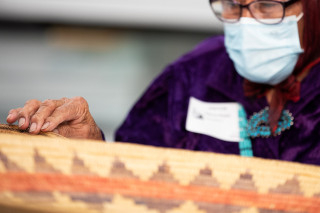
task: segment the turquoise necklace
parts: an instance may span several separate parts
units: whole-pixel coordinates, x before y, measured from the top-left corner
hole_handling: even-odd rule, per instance
[[[240,155],[243,156],[252,157],[253,155],[251,138],[262,137],[268,138],[272,135],[271,130],[268,124],[269,108],[267,107],[257,113],[254,113],[247,122],[246,113],[242,105],[239,110],[239,116],[240,136],[240,140],[239,145]],[[275,132],[274,136],[280,135],[284,131],[289,129],[293,124],[294,119],[291,113],[287,110],[283,110],[280,118],[278,124],[278,126]]]
[[[248,124],[247,131],[249,136],[253,138],[261,136],[262,137],[269,137],[272,135],[271,130],[268,124],[269,111],[269,107],[266,107],[266,108],[262,110],[258,113],[254,113],[250,118]],[[287,110],[283,110],[280,119],[278,123],[278,126],[274,134],[276,136],[281,134],[281,133],[287,129],[291,129],[290,128],[293,124],[293,119],[294,119],[291,113]]]

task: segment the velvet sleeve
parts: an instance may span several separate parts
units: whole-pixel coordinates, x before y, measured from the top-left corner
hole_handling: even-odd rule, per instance
[[[171,135],[172,124],[169,118],[170,90],[172,90],[174,80],[172,67],[168,67],[161,75],[154,80],[146,91],[133,107],[122,124],[115,133],[115,140],[118,142],[129,142],[150,145],[166,147],[172,147],[171,140],[169,138]]]

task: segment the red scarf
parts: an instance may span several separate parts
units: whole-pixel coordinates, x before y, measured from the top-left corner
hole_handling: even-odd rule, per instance
[[[250,97],[260,97],[265,96],[269,89],[274,88],[275,91],[272,96],[269,109],[269,125],[271,129],[273,135],[278,126],[278,122],[282,113],[284,106],[287,101],[291,101],[295,102],[299,101],[300,97],[300,81],[298,81],[296,76],[290,75],[286,80],[274,86],[264,84],[260,84],[252,82],[245,80],[243,85],[244,91],[245,96]],[[311,69],[316,64],[320,63],[320,57],[318,59],[307,65],[300,74],[301,74]]]

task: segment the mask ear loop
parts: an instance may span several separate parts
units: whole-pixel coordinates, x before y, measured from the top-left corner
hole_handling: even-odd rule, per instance
[[[302,11],[297,17],[297,22],[300,21],[304,14]]]
[[[297,24],[299,22],[304,15],[304,13],[302,11],[297,17]],[[300,45],[301,46],[301,42]],[[299,42],[300,42],[300,41],[299,40]],[[303,47],[301,47],[301,48],[302,48]],[[303,49],[303,51],[304,51],[304,50]]]

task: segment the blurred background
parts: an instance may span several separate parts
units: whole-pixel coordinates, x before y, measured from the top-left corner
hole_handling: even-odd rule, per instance
[[[91,113],[109,141],[113,141],[113,134],[115,130],[121,123],[132,106],[155,77],[170,63],[193,48],[204,39],[222,33],[222,26],[212,13],[209,6],[208,0],[106,0],[0,0],[0,123],[5,123],[7,114],[10,109],[23,106],[28,99],[57,99],[64,97],[82,96],[88,101]]]

